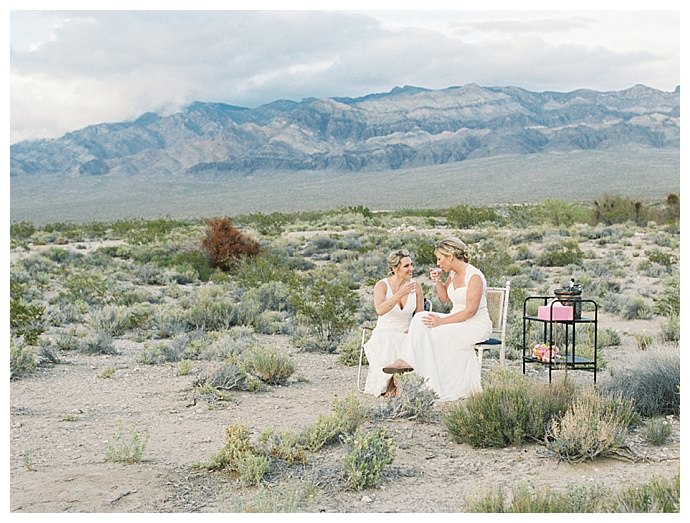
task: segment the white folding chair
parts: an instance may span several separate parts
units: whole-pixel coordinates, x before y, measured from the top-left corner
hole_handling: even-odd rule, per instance
[[[501,365],[505,365],[505,344],[509,303],[510,285],[510,281],[507,281],[505,287],[487,287],[487,306],[490,318],[492,322],[492,333],[491,337],[484,341],[475,345],[475,349],[477,353],[480,369],[483,361],[483,351],[494,346],[500,346],[499,353],[499,361]]]

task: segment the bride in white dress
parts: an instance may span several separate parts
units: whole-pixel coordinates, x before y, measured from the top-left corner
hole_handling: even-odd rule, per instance
[[[438,393],[440,401],[450,401],[467,397],[473,393],[481,391],[481,372],[473,345],[490,337],[492,326],[486,303],[486,280],[481,271],[468,263],[467,246],[460,240],[451,236],[437,245],[435,251],[438,268],[449,275],[446,281],[442,282],[441,271],[432,270],[431,277],[435,284],[439,298],[443,302],[452,301],[453,307],[450,313],[421,313],[414,316],[409,329],[409,343],[403,353],[402,359],[420,375],[428,378],[427,384]]]
[[[370,338],[364,347],[369,366],[364,392],[378,396],[382,394],[395,395],[395,388],[391,375],[383,372],[383,366],[400,357],[404,346],[407,342],[408,330],[412,316],[415,312],[423,310],[423,294],[420,284],[411,280],[414,268],[410,254],[407,250],[402,249],[389,254],[387,260],[391,274],[377,282],[374,288],[374,303],[378,318],[377,323]]]

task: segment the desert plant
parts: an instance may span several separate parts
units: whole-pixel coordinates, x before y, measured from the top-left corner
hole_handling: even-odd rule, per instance
[[[651,308],[643,298],[639,296],[635,296],[624,301],[623,308],[623,316],[625,320],[642,319],[649,319],[652,317],[653,313]]]
[[[89,354],[100,354],[111,355],[119,353],[115,348],[113,342],[113,337],[105,331],[100,330],[90,334],[81,340],[79,350],[84,353]]]
[[[354,434],[346,436],[342,439],[349,449],[343,463],[348,485],[355,490],[360,490],[374,487],[380,484],[384,468],[393,462],[395,451],[395,442],[388,434],[385,428],[380,428],[372,432],[368,432],[358,429]]]
[[[291,302],[299,315],[322,344],[322,348],[329,352],[334,352],[341,339],[355,323],[354,314],[359,304],[359,300],[356,294],[345,285],[340,283],[333,283],[321,278],[304,289],[296,291],[291,298]]]
[[[248,350],[243,363],[246,370],[255,375],[264,382],[273,385],[280,385],[286,383],[288,378],[294,373],[294,365],[289,357],[274,348],[266,347],[255,347],[252,349]]]
[[[29,346],[21,339],[10,338],[10,379],[17,379],[27,375],[34,371],[38,365],[38,358],[33,347]]]
[[[665,418],[661,417],[655,417],[644,420],[641,429],[641,434],[645,441],[653,445],[658,446],[663,445],[668,439],[671,433],[671,426]]]
[[[102,379],[107,379],[112,378],[115,372],[115,369],[111,367],[107,367],[103,369],[98,373],[98,377]]]
[[[224,446],[204,467],[210,470],[224,470],[236,474],[244,485],[254,485],[259,483],[268,471],[269,465],[268,458],[255,448],[250,441],[250,432],[244,425],[236,424],[226,428],[226,441]]]
[[[187,359],[183,359],[178,362],[177,369],[177,375],[180,376],[184,376],[188,375],[191,371],[192,367],[192,363],[191,360]]]
[[[671,315],[661,321],[660,331],[659,336],[662,341],[667,342],[680,342],[680,319],[679,315]]]
[[[361,336],[359,332],[355,330],[351,330],[349,334],[346,335],[344,341],[339,345],[338,352],[338,360],[342,365],[349,366],[354,366],[359,364],[359,360],[361,344]],[[362,353],[362,365],[368,365],[368,361],[366,358],[366,354]]]
[[[331,414],[321,416],[312,424],[302,431],[299,439],[301,446],[311,451],[316,451],[328,444],[334,443],[341,437],[354,433],[358,428],[367,414],[365,409],[353,394],[349,394],[344,398],[333,402]]]
[[[395,378],[398,394],[394,397],[389,399],[386,405],[382,406],[379,411],[380,416],[386,418],[395,418],[412,419],[421,423],[433,421],[434,415],[434,408],[435,402],[438,398],[438,394],[426,385],[428,379],[413,373],[409,373]]]
[[[131,464],[140,462],[149,440],[149,436],[141,433],[136,429],[135,425],[132,424],[128,432],[122,423],[117,431],[111,438],[108,443],[107,450],[107,458],[111,461]]]
[[[571,239],[556,243],[549,243],[544,247],[544,251],[537,259],[537,263],[543,267],[560,267],[572,264],[580,264],[583,257],[583,253],[580,248],[576,240]]]
[[[467,443],[474,447],[504,447],[510,445],[518,445],[530,439],[541,441],[544,437],[546,424],[554,417],[566,409],[572,396],[573,385],[565,381],[549,385],[534,383],[521,373],[499,368],[491,371],[488,375],[482,392],[471,395],[463,405],[458,405],[448,410],[444,418],[444,424],[450,435],[452,440],[458,443]]]
[[[653,345],[654,341],[653,337],[650,335],[642,333],[633,334],[637,345],[637,346],[640,351],[644,351],[648,349]]]
[[[35,344],[41,334],[45,331],[44,318],[45,306],[38,304],[29,304],[19,299],[10,299],[10,331],[12,336],[23,337],[27,344]]]
[[[201,249],[206,253],[210,266],[228,272],[239,258],[256,256],[261,250],[260,244],[237,229],[229,218],[218,218],[209,219],[204,237],[201,241]]]
[[[619,395],[601,396],[593,387],[576,397],[566,413],[552,420],[547,430],[546,447],[557,453],[560,458],[570,462],[579,462],[589,459],[591,460],[599,456],[614,455],[624,450],[627,428],[636,418],[632,401],[624,399]]]
[[[680,475],[678,474],[672,478],[668,479],[658,476],[653,477],[649,482],[639,486],[632,486],[621,490],[617,497],[619,512],[644,513],[673,513],[680,512]]]
[[[309,512],[319,499],[319,490],[312,484],[297,480],[289,480],[289,481],[271,486],[260,485],[255,495],[247,500],[237,500],[233,508],[236,512],[255,513],[304,513]]]
[[[593,209],[592,216],[594,224],[601,223],[608,225],[616,223],[623,223],[627,221],[632,221],[638,224],[645,224],[647,218],[648,210],[642,202],[632,200],[627,197],[606,194],[593,202]]]
[[[663,415],[680,415],[680,353],[678,348],[654,348],[639,354],[629,367],[622,369],[612,369],[610,377],[599,384],[603,394],[620,394],[632,400],[635,409],[641,416],[648,417]]]

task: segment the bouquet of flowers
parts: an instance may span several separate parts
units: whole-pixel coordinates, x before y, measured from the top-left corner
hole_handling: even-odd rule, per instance
[[[556,358],[559,348],[555,345],[550,346],[543,343],[541,343],[534,346],[533,351],[533,355],[540,361],[548,363],[549,362],[554,362]]]

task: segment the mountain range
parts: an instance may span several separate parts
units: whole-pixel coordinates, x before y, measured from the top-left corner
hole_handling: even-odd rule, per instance
[[[281,99],[252,109],[220,103],[195,102],[176,114],[166,115],[146,113],[132,121],[92,125],[55,139],[23,141],[10,146],[10,176],[63,175],[74,177],[113,177],[143,174],[199,176],[240,176],[257,171],[321,170],[339,172],[390,170],[428,166],[503,155],[528,155],[538,153],[606,150],[631,146],[656,149],[680,149],[680,86],[670,93],[639,85],[624,90],[604,92],[582,89],[570,92],[532,92],[518,87],[486,87],[471,84],[437,90],[408,86],[357,98],[305,99],[299,102]]]

